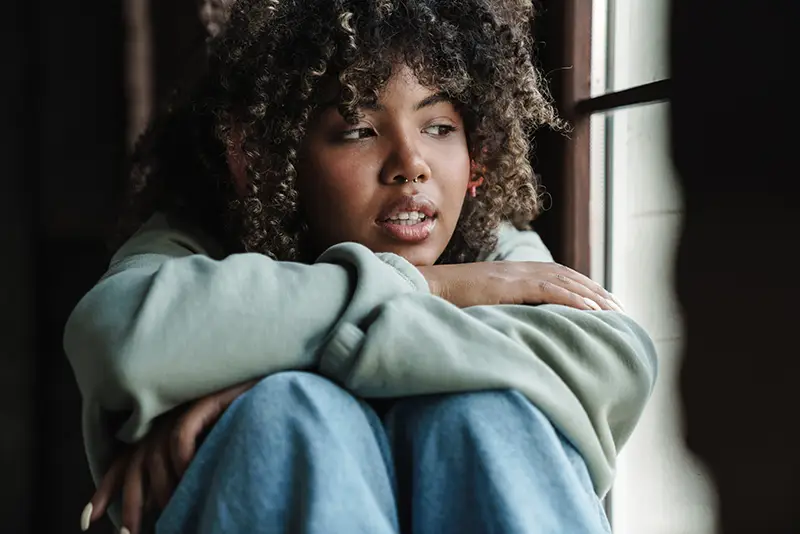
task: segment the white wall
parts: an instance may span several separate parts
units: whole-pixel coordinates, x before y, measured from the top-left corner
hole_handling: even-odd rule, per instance
[[[681,409],[677,387],[677,375],[684,338],[678,308],[672,291],[674,254],[682,216],[682,209],[667,155],[667,103],[616,111],[610,122],[610,147],[613,151],[610,216],[612,222],[608,237],[611,243],[609,286],[625,305],[627,311],[643,325],[652,336],[659,354],[660,372],[656,389],[639,426],[619,457],[619,469],[612,499],[612,518],[616,534],[710,534],[714,532],[714,500],[701,467],[685,450],[682,434]]]
[[[701,466],[684,449],[677,379],[683,336],[678,308],[672,292],[673,259],[683,211],[669,156],[668,133],[668,104],[662,103],[624,109],[592,119],[593,202],[593,277],[605,283],[620,299],[628,312],[646,328],[656,343],[660,362],[660,375],[654,394],[638,427],[619,457],[618,474],[611,500],[611,518],[615,534],[712,534],[715,530],[715,498]],[[593,33],[595,94],[655,81],[667,77],[667,0],[615,0],[606,17],[604,2],[595,0],[595,23]]]

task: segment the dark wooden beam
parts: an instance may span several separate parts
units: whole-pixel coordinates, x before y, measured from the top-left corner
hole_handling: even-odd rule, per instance
[[[576,106],[576,114],[580,116],[586,116],[596,113],[610,111],[626,107],[667,101],[671,98],[672,80],[666,79],[603,95],[579,101]]]
[[[578,104],[591,96],[591,46],[592,0],[564,0],[564,16],[561,28],[564,34],[564,62],[569,68],[564,71],[565,81],[562,89],[561,102],[566,118],[572,123],[573,129],[564,151],[564,210],[561,218],[564,228],[564,262],[574,269],[585,274],[590,274],[590,122],[589,117],[578,113]]]
[[[576,113],[577,103],[590,97],[591,23],[592,0],[541,1],[533,29],[535,44],[534,54],[562,116],[571,122],[573,130],[569,136],[547,130],[539,130],[534,137],[531,158],[532,164],[548,196],[547,208],[534,222],[534,226],[552,252],[556,261],[588,274],[590,266],[589,219],[589,121]]]

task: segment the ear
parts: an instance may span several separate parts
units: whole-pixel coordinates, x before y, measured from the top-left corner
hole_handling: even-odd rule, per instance
[[[467,188],[470,189],[474,187],[480,187],[484,182],[484,177],[482,176],[475,176],[471,177],[468,183]]]
[[[467,185],[467,190],[473,190],[473,189],[481,186],[484,182],[484,176],[486,172],[486,166],[478,164],[475,160],[471,160],[470,165],[470,178]]]
[[[477,163],[474,159],[470,159],[470,177],[466,188],[468,195],[474,198],[477,196],[477,190],[484,182],[484,175],[486,170],[485,166]]]
[[[228,167],[232,177],[235,189],[240,196],[244,196],[247,191],[247,184],[248,180],[247,173],[247,164],[246,157],[243,150],[243,134],[240,126],[236,125],[232,127],[226,151],[226,159]]]

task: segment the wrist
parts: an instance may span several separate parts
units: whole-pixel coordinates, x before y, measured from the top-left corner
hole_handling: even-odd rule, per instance
[[[440,278],[436,274],[439,269],[435,266],[419,266],[417,268],[427,282],[431,294],[437,296],[442,296],[442,284]]]

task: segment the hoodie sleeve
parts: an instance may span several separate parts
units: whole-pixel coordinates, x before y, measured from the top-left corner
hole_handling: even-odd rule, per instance
[[[348,389],[363,397],[391,397],[495,389],[515,389],[527,396],[580,451],[590,471],[597,494],[603,497],[611,487],[618,453],[636,425],[655,384],[657,363],[654,345],[645,331],[627,315],[609,311],[592,312],[554,305],[528,306],[480,306],[462,309],[430,294],[417,293],[398,296],[378,308],[372,321],[359,326],[349,322],[341,325],[323,352],[321,372],[343,384]],[[493,258],[521,261],[553,261],[549,253],[537,234],[506,228]]]
[[[317,369],[320,349],[329,343],[329,338],[344,319],[358,325],[381,304],[405,293],[428,292],[426,280],[411,264],[393,254],[375,254],[360,245],[350,243],[333,246],[313,265],[274,261],[261,254],[236,254],[221,260],[213,259],[212,247],[196,237],[197,233],[182,231],[158,214],[118,251],[104,277],[78,302],[65,327],[64,346],[82,395],[84,433],[89,460],[95,480],[105,472],[116,440],[133,443],[144,436],[154,418],[180,404],[242,382],[285,370]]]

